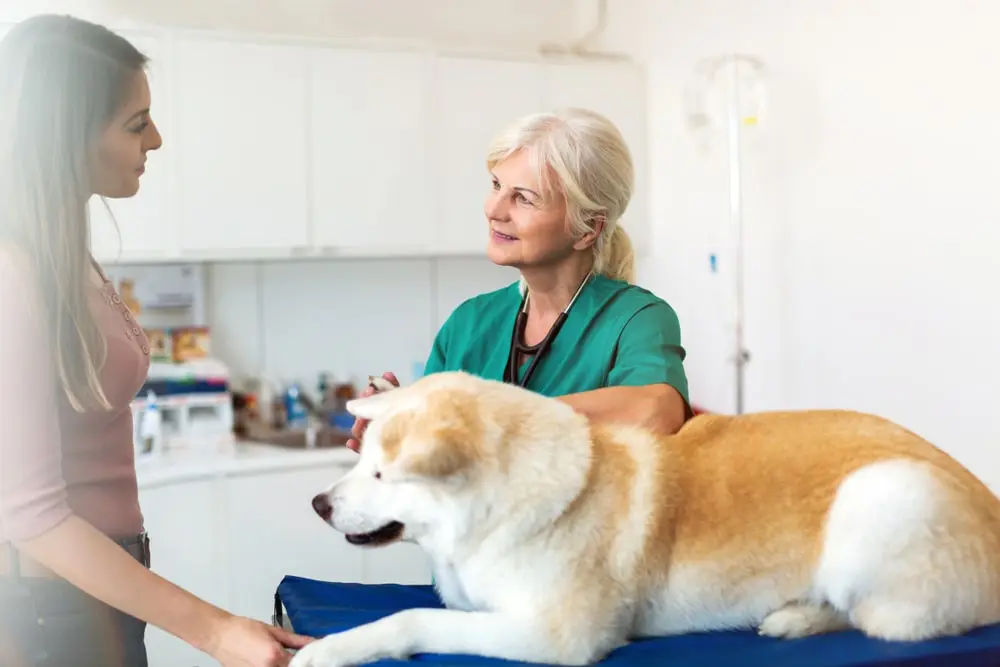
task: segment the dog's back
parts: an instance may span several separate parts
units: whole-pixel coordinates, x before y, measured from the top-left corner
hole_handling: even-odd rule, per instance
[[[594,485],[582,497],[602,498],[590,510],[616,527],[613,537],[606,540],[611,577],[636,595],[633,635],[659,635],[700,630],[759,626],[765,634],[796,636],[854,626],[874,636],[890,639],[919,639],[953,633],[1000,620],[1000,501],[978,479],[947,455],[914,434],[881,418],[845,411],[767,412],[737,417],[705,415],[693,419],[677,435],[663,439],[628,426],[592,428],[595,457]]]

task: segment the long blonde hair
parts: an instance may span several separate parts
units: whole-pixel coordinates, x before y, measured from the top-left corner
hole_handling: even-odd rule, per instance
[[[565,199],[571,235],[578,237],[592,231],[603,221],[603,227],[593,246],[593,273],[632,283],[635,277],[633,245],[620,222],[633,194],[635,176],[631,153],[618,128],[606,117],[589,109],[569,108],[556,111],[532,114],[522,117],[506,128],[494,140],[487,151],[487,164],[490,169],[516,152],[527,150],[542,187],[550,194],[560,192]]]
[[[98,375],[106,357],[106,345],[90,308],[87,294],[92,257],[87,203],[92,194],[91,171],[98,140],[119,107],[132,77],[146,66],[147,58],[123,38],[101,26],[67,16],[39,15],[17,24],[0,43],[0,241],[19,247],[28,256],[43,296],[58,380],[72,408],[80,412],[89,407],[110,407]]]

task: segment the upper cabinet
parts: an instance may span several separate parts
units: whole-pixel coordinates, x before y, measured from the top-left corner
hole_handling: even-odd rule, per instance
[[[436,99],[434,117],[431,131],[435,146],[433,157],[435,169],[434,193],[438,203],[438,212],[436,249],[443,254],[453,253],[483,255],[488,241],[488,226],[484,210],[485,200],[491,189],[491,178],[485,161],[492,140],[522,115],[542,111],[542,69],[533,63],[451,58],[437,58],[434,89]]]
[[[95,195],[89,202],[91,225],[92,252],[101,262],[160,260],[169,256],[173,248],[175,227],[171,224],[174,219],[170,214],[171,173],[169,167],[175,148],[168,139],[174,136],[174,125],[170,107],[171,97],[167,83],[167,69],[169,60],[164,39],[156,35],[123,31],[123,35],[149,58],[146,74],[150,91],[150,115],[162,135],[167,138],[160,150],[148,152],[145,174],[140,178],[140,190],[135,196],[125,199],[103,199]]]
[[[629,63],[519,61],[442,55],[424,51],[358,48],[181,31],[121,32],[150,56],[151,113],[163,136],[162,149],[150,153],[138,196],[110,201],[111,217],[96,196],[91,203],[94,253],[104,262],[182,261],[330,256],[484,255],[489,234],[483,205],[492,185],[485,160],[492,140],[523,115],[568,106],[588,107],[606,115],[621,129],[636,162],[636,190],[623,221],[639,252],[648,245],[650,223],[645,86],[642,71]]]
[[[184,36],[176,41],[173,96],[176,116],[176,153],[177,203],[175,220],[181,254],[189,257],[264,256],[302,252],[310,245],[308,217],[308,91],[310,52],[306,47],[294,44],[229,41],[213,38]]]
[[[309,83],[308,128],[310,203],[315,245],[325,254],[365,252],[394,253],[431,253],[434,249],[437,199],[432,189],[436,181],[435,147],[427,131],[432,121],[432,56],[423,53],[362,51],[333,48],[317,48],[311,51]]]

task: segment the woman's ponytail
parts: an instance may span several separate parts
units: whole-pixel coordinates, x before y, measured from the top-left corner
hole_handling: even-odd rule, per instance
[[[611,279],[634,283],[635,274],[634,250],[630,237],[620,224],[616,224],[606,242],[595,244],[595,251],[594,272]]]

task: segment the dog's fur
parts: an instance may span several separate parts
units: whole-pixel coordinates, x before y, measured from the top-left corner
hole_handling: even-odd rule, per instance
[[[471,654],[522,661],[579,665],[594,662],[633,638],[722,629],[757,628],[762,635],[788,638],[852,628],[884,640],[925,640],[1000,621],[1000,500],[964,467],[917,435],[880,418],[848,411],[807,411],[695,417],[674,436],[662,437],[628,425],[594,425],[563,403],[514,386],[459,373],[440,373],[403,387],[350,402],[349,411],[370,421],[357,466],[320,496],[330,502],[328,523],[354,541],[388,524],[405,526],[400,537],[418,543],[430,557],[437,587],[448,609],[412,609],[313,642],[294,657],[293,667],[332,667],[425,653]],[[392,539],[391,528],[375,534]]]

